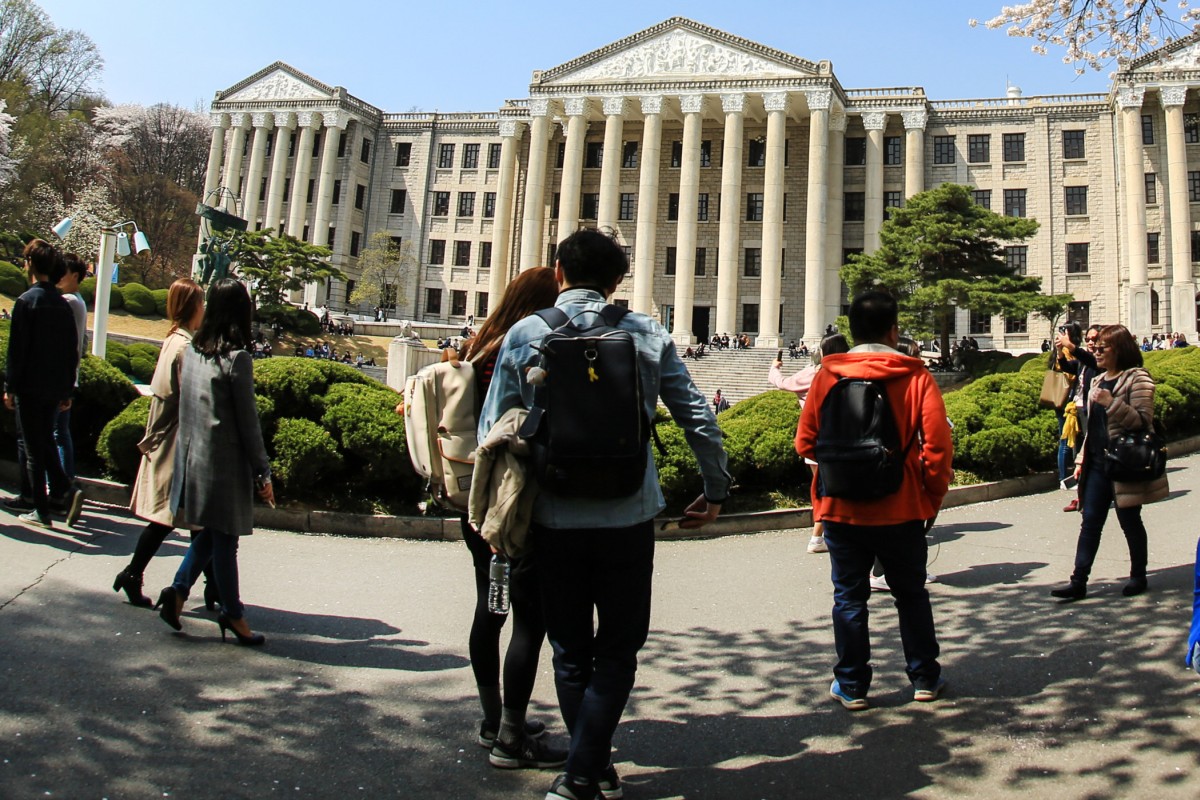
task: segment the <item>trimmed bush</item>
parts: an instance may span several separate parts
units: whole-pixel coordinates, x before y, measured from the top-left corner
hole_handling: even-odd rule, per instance
[[[297,499],[309,497],[323,489],[329,490],[331,481],[337,480],[344,467],[342,455],[338,451],[336,442],[327,430],[310,420],[289,418],[279,420],[277,429],[272,441],[275,456],[272,462],[272,473],[280,482],[286,495]]]
[[[30,286],[27,274],[23,270],[11,263],[4,261],[0,261],[0,292],[14,299],[24,293]]]
[[[149,397],[139,397],[105,425],[97,443],[96,451],[104,463],[110,475],[123,482],[131,482],[135,477],[141,462],[142,455],[136,445],[144,436],[151,401]]]
[[[89,277],[80,282],[78,290],[88,309],[94,310],[96,285],[97,282],[95,277]]]
[[[119,310],[125,308],[125,300],[122,287],[114,284],[111,287],[109,306],[109,310]]]
[[[155,303],[155,310],[158,315],[165,318],[167,315],[167,304],[169,289],[154,289],[150,291]]]
[[[277,321],[284,330],[305,336],[312,336],[320,334],[322,330],[317,316],[311,312],[291,305],[271,306],[259,308],[256,315],[259,322],[265,325],[270,325]]]
[[[744,485],[755,485],[789,492],[810,482],[809,473],[795,451],[794,442],[800,411],[795,393],[782,391],[770,391],[738,403],[718,416],[718,422],[726,435],[725,447],[729,457],[729,469],[737,482]]]
[[[130,359],[130,376],[145,384],[151,383],[156,367],[156,359],[152,359],[139,355],[133,355]]]
[[[121,291],[124,301],[124,308],[136,316],[153,316],[157,314],[155,300],[149,289],[140,283],[130,283],[121,287]]]
[[[277,357],[255,361],[255,374],[256,392],[272,400],[279,417],[305,418],[315,422],[320,420],[324,411],[323,397],[331,384],[347,383],[377,387],[383,386],[352,366],[327,360],[287,357]]]
[[[77,453],[93,452],[104,426],[139,396],[131,381],[115,367],[105,360],[86,354],[80,365],[79,389],[72,410],[72,427]]]
[[[420,480],[411,467],[408,455],[403,420],[393,412],[402,395],[386,387],[370,387],[348,383],[337,383],[329,387],[324,399],[324,412],[321,423],[339,443],[349,474],[360,474],[365,487],[381,489],[387,495],[415,499],[419,496]]]

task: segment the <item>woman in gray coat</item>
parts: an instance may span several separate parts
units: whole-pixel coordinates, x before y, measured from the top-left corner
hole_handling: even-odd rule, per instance
[[[250,352],[252,303],[244,286],[234,279],[222,279],[211,285],[205,317],[183,359],[175,467],[171,488],[171,509],[202,529],[196,534],[172,584],[159,595],[160,616],[174,629],[181,630],[180,613],[189,592],[205,565],[212,562],[223,609],[217,620],[224,640],[227,630],[232,630],[239,644],[256,645],[264,643],[262,634],[252,634],[243,616],[238,583],[237,552],[239,537],[251,534],[255,486],[260,498],[273,505],[274,499],[269,463],[260,428],[254,395],[253,360]]]

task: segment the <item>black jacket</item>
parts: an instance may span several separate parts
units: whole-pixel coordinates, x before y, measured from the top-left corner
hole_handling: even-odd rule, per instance
[[[34,285],[15,301],[12,313],[4,391],[9,394],[61,401],[71,397],[74,389],[79,358],[77,333],[74,316],[69,305],[57,288],[48,282],[41,282]]]

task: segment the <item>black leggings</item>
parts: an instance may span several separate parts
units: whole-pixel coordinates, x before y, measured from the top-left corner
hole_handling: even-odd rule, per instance
[[[512,561],[510,576],[511,613],[513,620],[512,636],[504,661],[504,707],[516,710],[526,709],[533,690],[545,629],[540,593],[531,554]],[[470,658],[477,685],[483,687],[498,686],[500,682],[499,636],[508,616],[490,613],[488,609],[489,569],[492,553],[489,546],[463,516],[461,522],[463,537],[473,558],[477,598],[469,641]]]
[[[139,576],[143,575],[146,568],[165,540],[174,531],[172,527],[156,522],[149,522],[140,535],[130,562],[126,568],[126,572]],[[205,583],[216,586],[211,562],[204,566]]]

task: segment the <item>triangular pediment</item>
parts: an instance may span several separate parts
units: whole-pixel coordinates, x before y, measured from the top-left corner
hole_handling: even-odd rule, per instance
[[[1200,34],[1192,34],[1162,47],[1143,56],[1130,63],[1125,71],[1152,72],[1200,70]]]
[[[277,62],[231,87],[218,95],[218,100],[222,102],[273,100],[327,100],[335,97],[335,90],[319,81],[281,62]]]
[[[809,77],[818,73],[817,64],[720,31],[683,18],[674,18],[540,74],[536,85],[541,87],[587,83],[662,81],[666,82],[714,79],[760,79]]]

